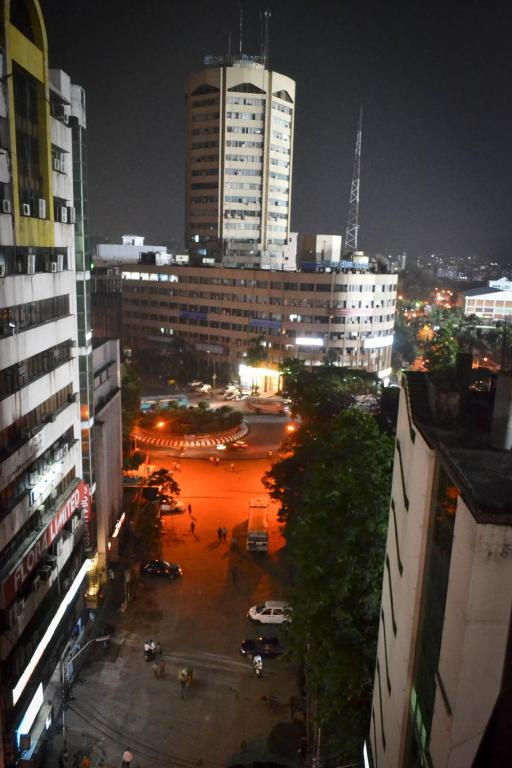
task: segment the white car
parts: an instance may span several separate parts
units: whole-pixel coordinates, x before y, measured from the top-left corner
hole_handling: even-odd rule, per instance
[[[252,621],[264,624],[281,624],[290,620],[290,614],[291,608],[288,603],[281,601],[268,600],[261,604],[253,606],[249,609],[247,616]]]

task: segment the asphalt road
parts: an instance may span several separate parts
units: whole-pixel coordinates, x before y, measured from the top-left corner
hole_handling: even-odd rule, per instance
[[[254,746],[259,759],[265,758],[264,743],[274,723],[290,721],[289,698],[297,693],[295,672],[284,659],[265,660],[263,679],[253,677],[251,663],[239,654],[240,641],[262,633],[246,619],[247,608],[258,602],[283,595],[283,571],[279,553],[283,543],[272,504],[270,508],[270,554],[253,556],[245,552],[244,537],[249,497],[264,492],[260,479],[269,465],[269,460],[234,460],[234,472],[227,463],[217,467],[206,460],[194,460],[180,459],[180,470],[176,472],[183,501],[192,505],[192,519],[187,513],[163,518],[162,556],[181,565],[185,575],[178,581],[147,579],[138,587],[136,597],[119,619],[112,647],[105,658],[85,666],[74,689],[75,700],[68,715],[71,736],[87,744],[95,766],[103,753],[106,766],[119,765],[123,750],[129,745],[135,755],[134,766],[175,766],[185,768],[202,765],[216,768],[234,761],[239,750]],[[150,638],[161,643],[166,669],[165,679],[157,679],[143,656],[143,643]],[[177,676],[181,665],[194,668],[193,682],[182,701]],[[227,527],[227,541],[218,541],[217,527]],[[277,700],[270,707],[265,697]]]

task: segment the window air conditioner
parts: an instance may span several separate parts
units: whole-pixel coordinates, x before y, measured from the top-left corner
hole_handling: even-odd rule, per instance
[[[31,215],[31,209],[30,204],[26,203],[23,203],[22,206],[22,215],[25,216],[30,217]]]
[[[12,212],[11,201],[8,199],[3,198],[1,202],[2,206],[2,213],[6,214],[10,214]]]
[[[60,222],[65,223],[69,222],[68,221],[68,210],[66,206],[61,206],[59,212],[59,217]]]
[[[43,581],[49,581],[51,575],[51,571],[50,567],[46,566],[43,566],[39,571],[39,576],[42,582]]]
[[[53,169],[58,172],[61,172],[61,162],[59,158],[55,157],[52,161]]]
[[[62,254],[57,254],[57,271],[61,272],[64,268],[64,255]]]
[[[15,603],[9,608],[8,615],[8,625],[10,629],[14,628],[16,624],[17,616],[17,604]]]
[[[43,198],[39,198],[38,201],[38,208],[39,218],[42,219],[46,219],[46,200]]]

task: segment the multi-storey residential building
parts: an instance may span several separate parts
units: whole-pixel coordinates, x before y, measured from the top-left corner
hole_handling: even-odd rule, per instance
[[[221,262],[227,265],[282,269],[285,265],[285,253],[289,238],[295,103],[295,82],[289,78],[268,69],[261,58],[240,54],[235,56],[205,57],[202,71],[189,75],[186,87],[188,132],[186,214],[186,244],[195,264]]]
[[[397,280],[397,274],[386,274],[370,269],[367,258],[365,263],[343,262],[343,268],[314,273],[173,265],[156,267],[146,264],[122,266],[122,275],[124,343],[135,350],[147,348],[151,343],[161,349],[178,339],[213,360],[228,362],[233,370],[243,360],[255,339],[266,349],[268,362],[275,363],[287,357],[299,357],[311,364],[321,363],[326,357],[338,365],[364,368],[386,378],[390,372]]]
[[[460,355],[458,381],[410,371],[405,375],[401,392],[383,585],[378,646],[369,742],[375,768],[410,768],[429,765],[433,768],[496,768],[507,763],[510,756],[510,718],[495,729],[497,712],[504,701],[510,703],[510,656],[512,588],[512,377],[500,374],[495,392],[473,391],[468,385],[471,375],[471,357]],[[500,737],[506,748],[498,760]]]
[[[0,536],[0,719],[3,742],[0,765],[12,762],[17,752],[23,759],[36,761],[42,735],[53,713],[46,688],[64,647],[81,636],[85,617],[84,590],[89,561],[85,558],[83,542],[90,497],[82,468],[82,439],[80,408],[80,391],[87,397],[87,380],[80,384],[77,354],[90,344],[85,300],[77,302],[77,281],[85,282],[83,252],[76,263],[74,172],[79,172],[81,160],[73,144],[73,128],[84,127],[83,99],[64,73],[49,70],[44,22],[38,0],[3,4],[0,19]],[[79,200],[80,216],[84,218],[83,200]]]

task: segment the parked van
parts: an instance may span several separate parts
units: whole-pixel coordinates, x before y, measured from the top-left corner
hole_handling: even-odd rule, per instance
[[[277,397],[253,397],[255,396],[247,398],[247,404],[249,408],[257,413],[285,414],[287,406],[283,398]]]

